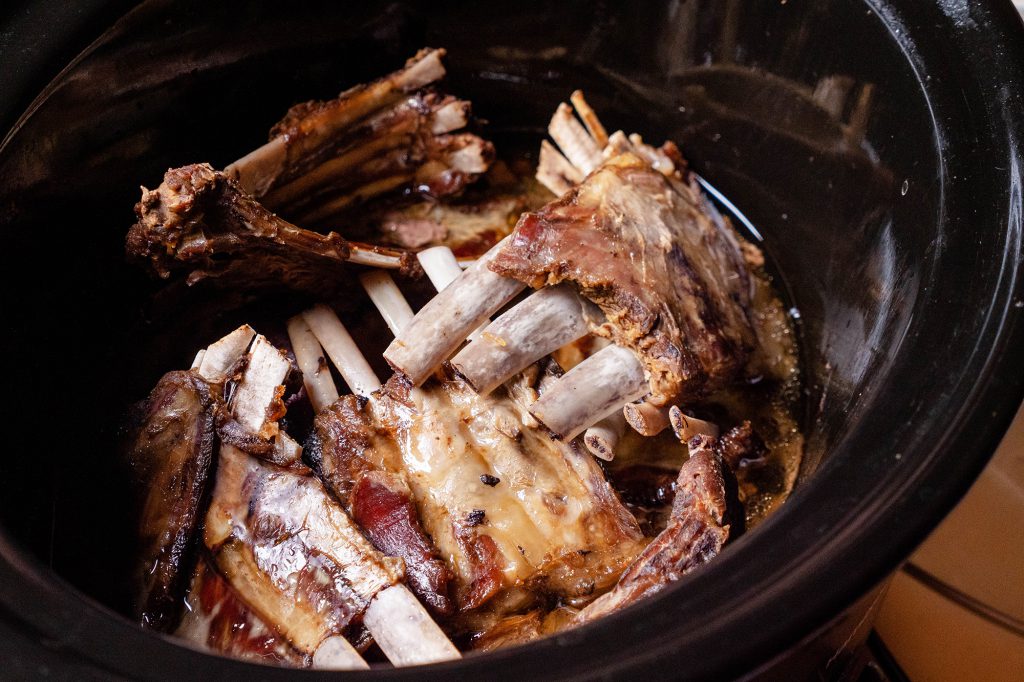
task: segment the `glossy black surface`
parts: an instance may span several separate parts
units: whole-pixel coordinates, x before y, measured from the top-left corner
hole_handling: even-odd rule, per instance
[[[83,2],[75,12],[42,2],[52,19],[45,32],[19,14],[8,22],[37,34],[34,41],[0,43],[0,59],[19,66],[0,75],[3,127],[15,126],[0,150],[0,251],[6,258],[3,279],[5,406],[10,428],[0,490],[0,603],[1,651],[27,676],[44,664],[67,676],[110,675],[169,679],[287,674],[200,655],[143,632],[71,589],[64,580],[115,608],[123,603],[125,507],[113,450],[120,409],[145,393],[164,369],[188,363],[199,342],[236,319],[209,309],[214,293],[200,289],[152,304],[153,283],[121,261],[121,243],[140,184],[156,185],[166,167],[206,160],[221,166],[259,144],[286,106],[383,74],[424,44],[448,47],[451,89],[471,99],[499,141],[533,141],[557,103],[582,86],[607,125],[678,140],[696,168],[752,220],[800,316],[807,390],[808,464],[801,487],[783,510],[696,576],[632,611],[525,648],[474,658],[442,671],[477,678],[578,677],[621,674],[722,679],[755,669],[824,626],[882,580],[957,500],[984,464],[1019,402],[1024,381],[1021,262],[1024,113],[1024,30],[1008,2],[688,1],[664,3],[446,3],[279,4],[144,3],[120,21],[50,85],[15,125],[15,106],[54,75],[54,62],[82,47],[121,6]]]

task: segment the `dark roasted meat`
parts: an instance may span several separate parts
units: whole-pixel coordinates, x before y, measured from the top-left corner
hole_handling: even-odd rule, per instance
[[[197,164],[167,171],[162,184],[156,190],[145,190],[135,209],[138,220],[128,233],[126,247],[129,258],[146,263],[160,277],[166,278],[176,271],[187,272],[189,284],[208,277],[234,278],[252,287],[268,286],[320,291],[338,276],[332,274],[350,256],[350,244],[335,233],[323,235],[297,227],[279,218],[241,191],[235,183],[207,164]]]
[[[218,410],[219,386],[211,386],[193,371],[176,371],[164,376],[138,410],[127,455],[141,498],[138,520],[139,551],[136,566],[137,593],[135,615],[145,627],[167,631],[176,625],[181,602],[191,577],[194,555],[195,536],[206,495],[215,441],[215,421]]]
[[[666,176],[635,154],[627,152],[612,157],[563,197],[521,218],[508,244],[490,266],[493,271],[538,287],[569,281],[603,310],[609,321],[595,331],[634,351],[648,372],[653,404],[660,405],[697,396],[735,380],[743,371],[756,342],[749,315],[751,279],[737,235],[726,223],[713,219],[694,180]]]
[[[735,493],[735,483],[729,480],[732,474],[714,449],[714,439],[698,435],[689,443],[691,458],[682,466],[677,479],[677,489],[668,525],[622,575],[614,588],[580,612],[576,622],[587,622],[633,603],[646,596],[656,593],[717,556],[730,535],[733,512],[729,506],[738,504],[732,497]]]

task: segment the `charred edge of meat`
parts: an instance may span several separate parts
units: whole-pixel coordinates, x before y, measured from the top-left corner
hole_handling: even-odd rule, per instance
[[[138,526],[140,552],[137,567],[140,590],[135,614],[144,626],[166,632],[172,630],[180,619],[181,606],[196,562],[196,531],[209,500],[209,481],[213,460],[216,415],[221,404],[219,386],[211,386],[192,371],[176,371],[164,375],[146,400],[134,410],[135,423],[130,427],[131,437],[126,456],[140,492]]]
[[[350,254],[349,243],[334,232],[324,235],[297,227],[279,218],[241,191],[235,183],[207,164],[197,164],[168,170],[162,183],[156,190],[145,190],[135,209],[138,220],[129,231],[126,240],[126,252],[130,260],[146,264],[162,279],[177,271],[188,271],[190,284],[207,277],[230,276],[241,278],[247,285],[270,285],[322,292],[327,283],[337,279],[338,264],[347,260]]]

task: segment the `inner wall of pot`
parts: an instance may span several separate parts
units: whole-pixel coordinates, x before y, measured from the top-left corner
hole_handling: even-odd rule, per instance
[[[243,10],[215,3],[145,3],[112,28],[91,51],[54,81],[0,152],[2,244],[9,259],[21,262],[3,273],[9,367],[10,453],[0,485],[0,522],[44,562],[91,596],[124,610],[131,534],[126,476],[116,454],[120,423],[128,405],[144,396],[164,371],[187,366],[196,349],[243,320],[266,325],[305,301],[224,294],[210,287],[163,286],[123,262],[123,240],[141,184],[154,188],[168,168],[204,160],[219,168],[265,141],[267,129],[295,102],[335,96],[341,89],[388,73],[424,45],[448,48],[449,90],[470,100],[496,142],[535,150],[552,110],[580,87],[609,128],[640,132],[649,141],[676,140],[694,167],[750,219],[771,262],[778,285],[797,313],[803,359],[808,448],[803,479],[858,425],[858,416],[872,401],[910,321],[921,274],[929,266],[937,205],[935,146],[927,112],[903,57],[879,22],[863,20],[863,8],[851,2],[786,3],[706,0],[624,6],[591,2],[525,3],[364,2],[358,5],[251,3]],[[352,325],[367,339],[387,336],[374,315]],[[894,201],[912,185],[917,195],[913,207]],[[861,58],[863,44],[873,45],[871,59]]]

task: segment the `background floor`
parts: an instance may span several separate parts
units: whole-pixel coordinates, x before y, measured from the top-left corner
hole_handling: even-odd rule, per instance
[[[1024,681],[1024,411],[1023,407],[994,457],[963,501],[923,544],[891,583],[875,628],[901,668],[913,682]]]

